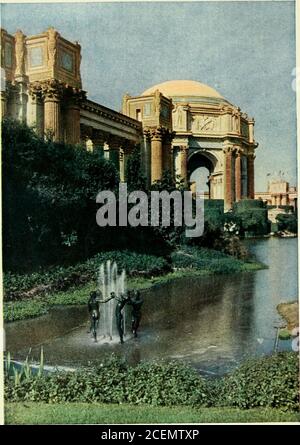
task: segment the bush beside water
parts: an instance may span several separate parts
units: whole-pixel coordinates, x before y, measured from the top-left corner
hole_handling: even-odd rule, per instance
[[[5,394],[6,400],[12,402],[30,401],[52,403],[77,402],[120,403],[159,405],[171,406],[178,405],[206,407],[207,406],[227,406],[243,408],[266,407],[274,407],[289,410],[299,410],[299,370],[298,355],[293,352],[285,352],[247,361],[231,374],[222,378],[210,379],[201,377],[192,367],[176,362],[141,363],[134,367],[127,365],[114,357],[109,358],[97,367],[78,370],[74,372],[58,372],[33,376],[29,373],[18,380],[13,376],[6,375]]]
[[[103,262],[110,260],[117,263],[119,270],[125,269],[130,276],[151,276],[161,274],[171,269],[166,259],[152,255],[140,254],[130,251],[125,250],[123,251],[112,251],[102,252],[82,263],[67,267],[56,267],[43,271],[30,274],[16,274],[8,273],[4,274],[4,282],[5,300],[17,300],[25,297],[29,298],[33,296],[56,291],[62,291],[74,286],[82,285],[96,278],[99,265]],[[33,292],[27,294],[25,293],[33,288]]]

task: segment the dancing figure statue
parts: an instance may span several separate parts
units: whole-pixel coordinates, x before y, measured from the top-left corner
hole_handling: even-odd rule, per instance
[[[137,331],[139,327],[141,318],[141,308],[143,304],[143,300],[140,295],[140,291],[136,290],[133,297],[129,300],[128,304],[132,306],[132,311],[131,316],[132,318],[131,323],[132,321],[131,327],[134,337],[137,337]]]
[[[123,335],[124,337],[124,320],[123,311],[125,306],[130,300],[130,295],[128,291],[127,295],[121,294],[119,298],[114,294],[112,298],[116,298],[117,302],[115,311],[116,321],[118,331],[120,339],[120,343],[123,344],[124,342]]]
[[[100,291],[92,291],[89,298],[88,303],[88,310],[90,317],[90,328],[89,333],[92,332],[93,336],[95,342],[97,342],[97,331],[99,323],[100,315],[100,303],[105,303],[115,297],[111,296],[104,300],[101,299],[102,295]]]

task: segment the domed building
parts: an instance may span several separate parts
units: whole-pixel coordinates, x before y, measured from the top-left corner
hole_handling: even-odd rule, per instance
[[[50,28],[38,35],[26,36],[20,29],[13,35],[1,28],[2,67],[1,114],[27,123],[42,137],[51,135],[52,140],[72,144],[86,144],[88,151],[97,147],[103,150],[103,156],[113,162],[119,170],[121,182],[126,180],[126,163],[136,144],[141,143],[142,162],[149,184],[162,178],[163,172],[168,170],[183,181],[199,194],[207,189],[205,196],[214,199],[224,199],[226,209],[231,208],[234,202],[244,198],[254,198],[254,153],[257,146],[254,140],[254,121],[210,86],[191,80],[172,80],[155,85],[134,98],[126,94],[123,98],[122,113],[117,112],[87,98],[86,92],[82,88],[80,64],[82,59],[80,43],[67,41],[56,29]],[[199,179],[204,169],[205,183]]]
[[[231,208],[233,203],[244,198],[254,198],[254,152],[257,145],[254,140],[254,121],[210,86],[202,83],[190,80],[174,80],[157,84],[143,92],[139,97],[132,97],[125,95],[123,99],[123,113],[142,122],[145,139],[143,156],[146,174],[151,182],[161,178],[164,170],[169,170],[193,187],[194,183],[193,178],[196,171],[204,167],[207,172],[208,197],[212,199],[224,199],[226,209]]]

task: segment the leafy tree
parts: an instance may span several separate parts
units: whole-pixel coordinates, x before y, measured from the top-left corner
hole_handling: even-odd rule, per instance
[[[128,158],[125,171],[125,175],[127,179],[128,192],[139,190],[146,191],[146,178],[142,168],[141,156],[140,145],[136,145],[136,146],[132,154]]]
[[[295,213],[288,214],[284,213],[286,214],[279,214],[275,217],[278,223],[278,229],[279,231],[283,231],[285,230],[293,233],[297,233],[298,229],[298,226],[297,217]]]
[[[41,139],[26,125],[5,118],[2,127],[2,142],[3,150],[2,157],[3,179],[3,234],[4,264],[5,268],[28,269],[37,265],[50,264],[64,261],[71,261],[89,254],[95,244],[101,244],[101,235],[105,238],[104,231],[100,232],[95,222],[95,217],[97,209],[95,199],[100,190],[115,189],[118,183],[118,174],[113,164],[99,156],[98,152],[89,152],[82,146],[72,146]]]

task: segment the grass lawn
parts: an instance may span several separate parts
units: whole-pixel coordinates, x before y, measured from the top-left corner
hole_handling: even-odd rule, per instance
[[[265,408],[260,408],[248,410],[243,410],[235,408],[199,408],[199,409],[187,407],[162,407],[123,405],[103,404],[74,403],[58,404],[51,404],[27,402],[21,403],[6,403],[5,408],[5,424],[81,424],[152,423],[224,423],[271,422],[300,422],[300,413],[285,412],[277,409]]]

